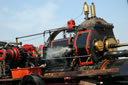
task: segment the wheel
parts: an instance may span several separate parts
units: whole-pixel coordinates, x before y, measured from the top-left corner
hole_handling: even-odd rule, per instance
[[[23,77],[23,78],[19,84],[20,85],[45,85],[44,82],[40,77],[41,76],[34,74],[30,74],[32,75],[27,75]]]

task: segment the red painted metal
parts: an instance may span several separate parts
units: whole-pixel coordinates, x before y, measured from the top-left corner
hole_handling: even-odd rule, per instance
[[[14,59],[14,51],[12,49],[8,49],[9,59]]]
[[[9,59],[18,60],[20,57],[20,53],[18,48],[16,47],[11,48],[13,49],[8,49],[7,52],[9,56]]]
[[[16,59],[17,61],[20,57],[20,52],[18,48],[16,46],[15,48],[17,52],[17,56]]]
[[[75,21],[74,20],[70,20],[67,22],[68,28],[69,29],[73,29],[75,26]]]
[[[38,49],[38,50],[42,50],[44,46],[45,45],[40,45]]]
[[[110,60],[106,60],[102,66],[101,69],[102,71]]]
[[[11,69],[12,77],[13,79],[18,78],[22,78],[26,75],[32,74],[36,74],[41,75],[42,73],[42,67],[33,67],[31,68],[23,68]]]
[[[25,49],[29,52],[27,53],[32,53],[32,56],[35,57],[36,57],[36,53],[35,55],[36,52],[33,45],[31,44],[25,44],[24,46],[23,44],[23,49]]]
[[[0,49],[0,54],[2,54],[2,56],[0,56],[0,59],[1,61],[5,59],[6,53],[6,52],[3,48],[1,51]]]

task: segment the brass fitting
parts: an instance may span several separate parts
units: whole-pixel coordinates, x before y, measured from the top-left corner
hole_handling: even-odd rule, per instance
[[[96,15],[95,6],[93,2],[90,7],[91,9],[91,16],[92,18],[96,17]]]
[[[96,41],[94,45],[95,45],[96,49],[99,51],[103,51],[104,49],[104,44],[101,40],[97,40],[99,41]]]
[[[106,50],[111,51],[117,51],[117,48],[110,48],[109,46],[113,44],[116,45],[118,44],[116,40],[113,38],[108,38],[105,42],[105,46]]]
[[[83,8],[86,20],[88,20],[89,10],[89,9],[88,5],[85,1],[84,6]]]

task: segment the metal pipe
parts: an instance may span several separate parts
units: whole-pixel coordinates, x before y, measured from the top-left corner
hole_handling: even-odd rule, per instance
[[[91,57],[91,55],[87,55],[83,56],[75,56],[67,57],[63,57],[53,58],[55,57],[51,58],[47,59],[48,58],[44,59],[40,59],[43,60],[48,60],[61,59],[69,59],[80,58]]]
[[[96,17],[96,15],[95,6],[93,2],[90,7],[91,9],[91,16],[92,18]]]
[[[47,33],[58,31],[63,30],[67,30],[67,28],[66,27],[62,27],[60,28],[54,29],[43,31],[45,32],[35,34],[23,36],[20,37],[16,37],[16,43],[18,43],[18,39],[27,38],[27,37],[31,37],[44,34]]]
[[[45,33],[43,34],[44,42],[45,44]]]
[[[124,46],[128,46],[128,44],[124,43],[122,44],[118,44],[119,47]]]
[[[18,47],[18,38],[16,38],[16,44]]]
[[[116,51],[106,52],[104,53],[104,57],[110,56],[115,58],[120,57],[128,57],[128,50],[119,50],[121,51]]]
[[[126,43],[122,43],[124,44],[113,44],[109,45],[109,48],[115,48],[119,47],[128,46],[128,44]]]
[[[30,37],[40,35],[45,33],[43,32],[44,33],[40,33],[29,35],[20,37],[16,37],[16,39],[20,39]]]

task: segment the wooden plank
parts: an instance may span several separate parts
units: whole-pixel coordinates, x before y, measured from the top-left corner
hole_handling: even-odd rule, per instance
[[[118,68],[114,68],[116,69],[112,69],[98,70],[92,70],[78,71],[65,72],[61,72],[49,73],[45,73],[43,77],[46,78],[58,78],[61,77],[59,78],[66,77],[84,77],[88,76],[86,77],[90,76],[94,76],[103,75],[116,74],[120,72],[120,69]]]

